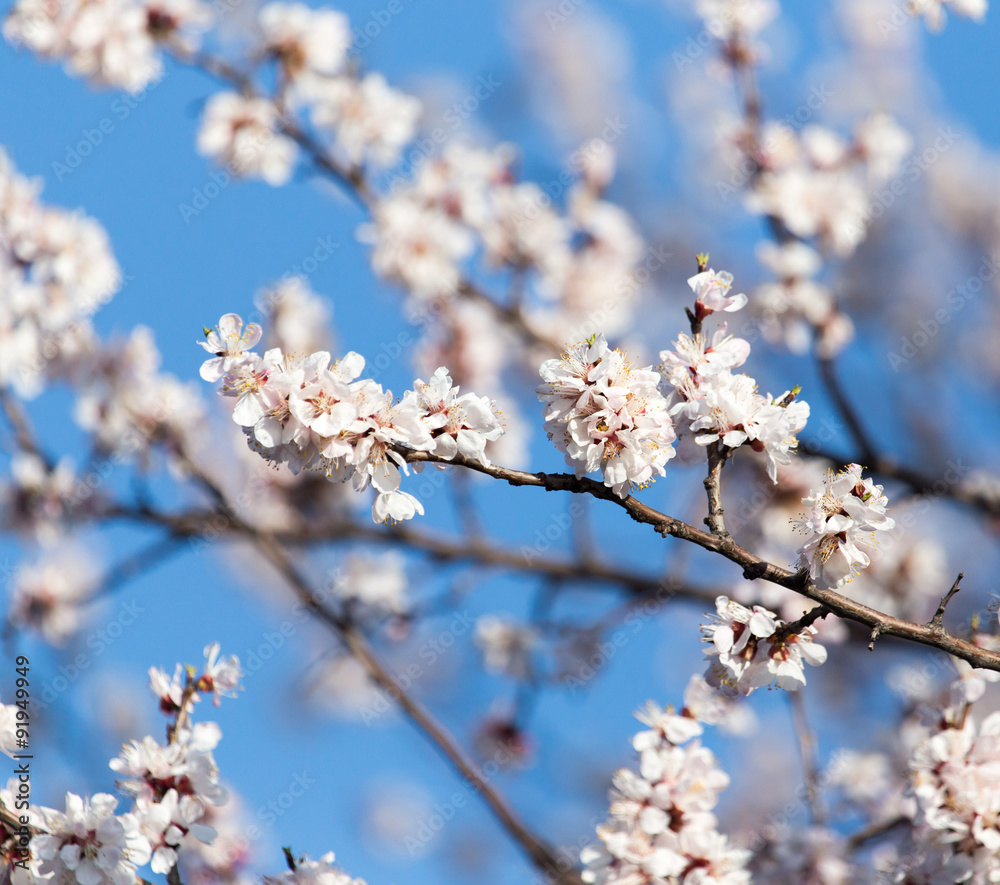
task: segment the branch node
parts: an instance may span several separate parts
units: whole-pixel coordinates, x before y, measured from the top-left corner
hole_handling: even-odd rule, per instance
[[[873,628],[870,637],[870,641],[868,647],[868,651],[873,651],[875,643],[881,633],[882,625],[877,623]]]

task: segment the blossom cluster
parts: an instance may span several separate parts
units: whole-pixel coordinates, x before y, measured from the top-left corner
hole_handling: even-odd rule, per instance
[[[808,569],[810,577],[823,589],[839,589],[871,562],[865,547],[874,548],[876,532],[890,531],[896,524],[886,513],[888,501],[880,486],[863,477],[861,465],[852,464],[839,473],[828,472],[823,489],[814,491],[802,501],[810,506],[810,513],[796,522],[796,527],[809,537],[800,551],[800,566]]]
[[[148,864],[153,873],[170,875],[181,862],[195,869],[229,870],[247,844],[243,832],[233,833],[225,814],[218,809],[229,801],[212,752],[222,736],[218,724],[207,722],[192,723],[191,716],[202,697],[236,696],[243,670],[236,655],[221,656],[218,642],[204,648],[205,662],[200,668],[178,664],[172,676],[154,666],[149,672],[150,688],[170,721],[164,745],[149,736],[125,744],[109,765],[118,777],[118,790],[133,800],[130,810],[118,814],[119,799],[105,792],[83,797],[70,791],[65,795],[64,811],[34,804],[24,808],[14,778],[0,792],[0,850],[3,854],[2,874],[6,880],[21,885],[42,881],[72,885],[138,885],[140,868]],[[264,879],[276,885],[365,885],[332,866],[332,852],[315,862],[302,858],[293,872]],[[219,829],[227,831],[221,836],[228,861],[213,864],[210,845],[220,837]],[[6,739],[5,707],[0,707],[0,744],[7,753]],[[9,842],[27,846],[26,858],[9,848]],[[28,842],[16,825],[26,823],[32,836]],[[235,838],[243,837],[243,848],[238,850]]]
[[[97,222],[83,215],[43,204],[38,198],[40,184],[19,175],[5,151],[0,150],[0,288],[5,292],[0,304],[0,386],[11,386],[21,397],[37,396],[47,381],[67,376],[93,348],[94,338],[90,316],[118,290],[122,275],[113,255],[105,232]]]
[[[930,31],[938,31],[943,28],[947,16],[946,11],[950,11],[957,15],[980,22],[984,19],[988,6],[987,0],[911,0],[907,5],[907,10],[911,15],[923,17]]]
[[[872,216],[870,192],[894,178],[912,147],[912,139],[887,114],[878,113],[865,118],[858,126],[851,141],[822,126],[810,124],[797,133],[785,124],[769,123],[764,126],[754,158],[761,171],[755,178],[745,201],[750,210],[774,219],[797,239],[816,239],[825,248],[840,256],[850,255],[863,239]],[[733,137],[738,144],[748,140],[746,131],[738,130]]]
[[[160,708],[172,718],[166,746],[149,736],[124,746],[119,757],[112,760],[109,767],[119,775],[119,789],[134,800],[131,811],[117,814],[118,799],[106,792],[84,797],[68,791],[63,810],[31,805],[26,816],[33,834],[28,845],[28,881],[42,880],[79,885],[136,885],[138,868],[148,864],[155,873],[169,873],[176,865],[179,851],[188,844],[188,837],[210,842],[214,836],[212,828],[199,824],[209,805],[224,802],[225,792],[219,784],[219,772],[211,753],[222,735],[216,723],[190,723],[191,710],[203,693],[230,694],[240,687],[241,669],[236,656],[220,658],[217,642],[205,648],[206,661],[202,671],[178,666],[172,681],[154,667],[150,672],[150,686],[160,699]],[[10,786],[0,793],[0,805],[17,820]],[[10,856],[6,873],[19,881]],[[5,839],[11,835],[8,823],[3,824]]]
[[[789,632],[787,624],[770,611],[756,604],[750,609],[721,595],[716,601],[716,614],[709,623],[702,626],[703,640],[708,646],[705,653],[711,659],[705,676],[708,683],[719,688],[727,695],[748,695],[756,689],[773,683],[786,690],[797,690],[806,684],[804,669],[805,664],[816,666],[823,664],[827,657],[826,648],[813,640],[817,630],[811,624],[796,632]]]
[[[776,483],[778,466],[788,464],[809,414],[809,405],[796,399],[797,389],[777,396],[759,394],[753,378],[731,371],[744,363],[750,352],[749,342],[728,334],[725,323],[711,334],[701,329],[701,322],[717,312],[736,312],[748,303],[745,294],[732,294],[732,275],[707,269],[687,280],[696,297],[692,316],[697,330],[691,336],[680,334],[673,350],[662,350],[659,372],[650,367],[634,370],[621,350],[611,350],[602,334],[569,347],[561,357],[544,362],[539,371],[544,383],[535,389],[544,404],[546,433],[579,476],[601,469],[605,484],[622,497],[654,480],[653,474],[665,475],[664,465],[675,455],[674,443],[679,432],[690,432],[698,446],[716,445],[726,458],[743,444],[766,455],[768,476]]]
[[[12,8],[3,28],[4,37],[15,46],[23,45],[45,58],[63,61],[70,72],[87,78],[96,85],[120,88],[136,93],[161,77],[163,68],[157,44],[170,42],[185,49],[196,45],[198,36],[211,24],[214,16],[209,6],[197,0],[59,0],[20,0]]]
[[[389,86],[382,75],[374,72],[359,76],[347,65],[352,35],[346,15],[329,9],[314,10],[302,3],[273,2],[263,5],[258,12],[256,42],[250,54],[261,61],[274,61],[281,85],[280,100],[231,92],[216,94],[207,104],[198,137],[198,151],[227,166],[234,175],[262,178],[274,186],[289,180],[299,151],[290,122],[292,111],[306,115],[321,142],[349,169],[368,164],[391,166],[398,160],[401,149],[412,139],[421,110],[420,101]]]
[[[373,243],[372,265],[380,274],[403,284],[416,298],[425,300],[455,293],[461,287],[463,262],[479,251],[489,268],[506,267],[520,274],[534,272],[539,303],[526,306],[525,319],[542,333],[577,325],[595,309],[604,305],[610,291],[616,291],[622,309],[612,312],[613,332],[621,329],[628,316],[627,307],[639,285],[628,285],[642,253],[642,241],[625,212],[600,197],[613,172],[614,157],[610,146],[581,152],[578,159],[580,179],[569,188],[567,213],[559,213],[548,194],[536,183],[516,180],[513,167],[516,156],[510,144],[484,149],[460,143],[447,144],[441,155],[423,164],[410,182],[397,181],[375,208],[373,223],[362,229],[362,236]]]
[[[764,336],[773,343],[781,343],[794,353],[802,355],[814,348],[820,358],[831,358],[841,351],[854,337],[854,328],[850,317],[841,309],[829,288],[814,279],[822,265],[822,258],[816,250],[800,240],[790,240],[780,245],[769,242],[760,243],[756,253],[761,263],[771,271],[776,279],[759,285],[754,293],[754,305]]]
[[[992,679],[997,673],[972,670],[970,679],[961,679],[952,687],[953,703],[938,713],[913,751],[909,768],[911,793],[916,802],[912,838],[917,848],[901,881],[908,883],[957,882],[994,882],[1000,880],[1000,821],[997,798],[1000,793],[1000,712],[992,712],[979,722],[971,712],[971,703],[983,692],[982,680],[974,677],[978,672]]]
[[[695,885],[709,881],[721,885],[748,885],[751,875],[745,868],[751,852],[733,846],[718,829],[713,810],[720,794],[729,784],[729,776],[720,769],[713,754],[696,739],[704,729],[690,703],[678,713],[672,708],[663,709],[651,702],[636,717],[650,728],[635,735],[632,744],[639,756],[639,771],[621,769],[614,777],[608,821],[596,829],[600,844],[587,847],[581,854],[584,881],[598,885]],[[697,681],[693,680],[684,699],[692,695],[692,703],[701,695]]]
[[[676,436],[666,400],[659,390],[659,376],[652,368],[633,369],[619,350],[610,350],[604,335],[595,335],[588,341],[569,347],[560,358],[546,361],[539,370],[544,383],[537,388],[539,399],[545,403],[545,428],[550,438],[579,476],[601,469],[605,485],[624,498],[632,487],[642,487],[650,482],[654,472],[664,476],[664,465],[676,454],[673,446]]]
[[[671,413],[686,420],[698,445],[718,444],[728,450],[734,450],[745,444],[766,455],[768,476],[777,483],[777,466],[790,464],[790,453],[797,445],[796,434],[804,428],[809,415],[809,404],[795,399],[797,391],[787,391],[777,397],[759,395],[755,381],[749,376],[731,372],[744,363],[750,351],[749,342],[727,334],[725,323],[710,337],[703,331],[691,337],[680,335],[674,351],[661,351],[661,371],[675,394]],[[746,295],[731,295],[732,279],[730,274],[707,269],[687,281],[696,294],[695,313],[700,318],[718,311],[733,312],[746,304]]]
[[[321,351],[308,355],[284,355],[278,347],[259,355],[251,351],[263,334],[257,323],[244,326],[238,314],[226,314],[200,344],[213,356],[201,366],[201,377],[208,382],[222,381],[220,394],[236,399],[231,418],[243,429],[250,446],[268,461],[286,464],[295,473],[305,469],[318,470],[332,480],[351,481],[356,492],[374,486],[373,518],[378,522],[406,520],[424,511],[418,499],[400,489],[401,471],[408,473],[405,451],[424,451],[445,461],[459,456],[489,466],[486,445],[503,434],[501,421],[489,399],[470,393],[460,394],[444,366],[438,368],[427,383],[419,379],[398,403],[375,380],[359,378],[366,365],[362,356],[352,351],[334,362],[329,352]]]

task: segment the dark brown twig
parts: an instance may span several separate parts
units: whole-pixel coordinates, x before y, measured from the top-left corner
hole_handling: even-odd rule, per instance
[[[929,624],[932,628],[943,629],[942,622],[946,607],[954,596],[960,589],[960,583],[965,573],[959,572],[952,586],[942,599],[939,604]]]

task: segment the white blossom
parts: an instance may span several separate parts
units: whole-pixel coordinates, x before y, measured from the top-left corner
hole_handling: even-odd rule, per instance
[[[80,548],[70,547],[47,552],[36,562],[22,565],[12,578],[9,617],[12,624],[34,628],[49,642],[55,645],[63,645],[82,625],[84,614],[84,604],[92,594],[97,578],[95,561]]]
[[[751,852],[735,847],[718,831],[713,809],[721,792],[730,782],[710,751],[693,738],[700,732],[697,721],[673,714],[650,702],[638,718],[654,728],[637,734],[632,743],[640,757],[639,771],[623,769],[615,773],[608,820],[597,828],[598,843],[582,850],[583,881],[600,885],[662,885],[669,883],[717,883],[721,885],[749,885],[750,875],[745,867]]]
[[[650,368],[633,369],[621,351],[610,349],[602,334],[570,347],[560,358],[546,361],[539,370],[544,383],[535,388],[539,398],[545,404],[545,430],[579,477],[600,469],[604,476],[604,484],[624,498],[632,487],[642,488],[652,481],[654,472],[664,475],[664,466],[675,454],[673,443],[676,437],[665,399],[658,389],[659,375]]]
[[[290,76],[294,77],[304,73],[332,76],[340,72],[346,63],[351,34],[347,17],[342,13],[328,9],[314,10],[302,3],[290,2],[272,2],[264,5],[258,13],[258,22],[261,33],[261,51],[276,57]]]
[[[493,406],[487,398],[470,393],[459,395],[459,387],[453,385],[447,367],[441,366],[434,373],[429,382],[415,381],[413,394],[416,398],[421,415],[430,430],[433,442],[432,454],[451,460],[457,455],[490,466],[485,450],[487,442],[498,440],[503,433],[503,428]]]
[[[829,473],[824,487],[802,500],[811,507],[810,515],[797,521],[796,526],[809,537],[800,552],[800,565],[808,569],[811,578],[824,589],[838,589],[871,563],[866,549],[876,546],[875,532],[892,530],[896,522],[885,513],[889,502],[879,486],[861,476],[862,468],[853,463],[838,474]]]
[[[198,151],[224,165],[235,175],[247,177],[259,177],[274,186],[285,184],[291,176],[298,151],[297,144],[279,131],[281,122],[277,108],[267,98],[245,97],[233,92],[224,92],[212,96],[206,105],[197,139]]]
[[[703,639],[708,646],[705,653],[711,658],[705,679],[728,695],[748,695],[756,689],[774,683],[786,690],[797,690],[806,684],[804,665],[818,666],[826,661],[826,648],[813,641],[817,629],[810,625],[795,634],[783,629],[788,626],[771,612],[758,605],[749,609],[721,595],[716,601],[716,615],[709,624],[703,625]]]
[[[345,76],[311,83],[308,95],[313,123],[319,128],[333,131],[336,146],[351,164],[358,165],[368,161],[381,166],[390,166],[396,162],[402,149],[413,138],[421,111],[421,104],[417,99],[391,88],[381,74],[369,73],[359,80]]]
[[[83,798],[69,791],[65,799],[65,813],[50,810],[45,813],[45,831],[34,836],[30,846],[35,874],[61,885],[133,885],[136,881],[136,868],[148,862],[151,856],[151,846],[140,830],[138,821],[133,814],[114,815],[118,800],[104,792]]]

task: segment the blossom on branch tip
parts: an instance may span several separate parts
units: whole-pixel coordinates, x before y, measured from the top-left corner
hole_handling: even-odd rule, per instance
[[[390,87],[381,73],[370,73],[359,79],[348,76],[311,80],[303,92],[305,101],[310,105],[313,124],[320,130],[328,130],[333,134],[335,147],[351,166],[359,166],[367,162],[386,167],[393,165],[399,158],[401,151],[413,139],[422,110],[420,100]]]
[[[238,690],[242,689],[241,680],[243,673],[238,657],[234,655],[230,655],[224,658],[219,658],[220,644],[216,642],[205,647],[206,663],[202,674],[195,683],[197,688],[200,692],[212,692],[214,696],[213,704],[219,706],[222,696],[235,697]]]
[[[242,320],[237,314],[230,313],[224,315],[215,329],[205,329],[205,340],[196,342],[213,356],[202,364],[200,374],[204,381],[216,382],[226,375],[231,375],[243,365],[250,361],[251,357],[248,353],[260,340],[262,332],[261,327],[255,323],[249,323],[244,330]]]
[[[731,294],[733,277],[729,272],[719,272],[709,269],[693,276],[687,281],[696,297],[696,316],[703,317],[718,311],[732,312],[742,309],[747,303],[747,297],[744,293]]]
[[[345,66],[351,41],[351,33],[347,17],[343,13],[326,9],[314,10],[302,3],[271,2],[262,6],[258,14],[258,23],[261,34],[261,51],[276,58],[291,78],[304,74],[335,75]]]

